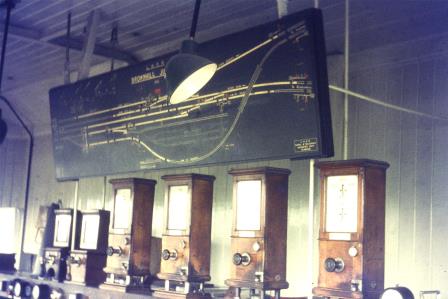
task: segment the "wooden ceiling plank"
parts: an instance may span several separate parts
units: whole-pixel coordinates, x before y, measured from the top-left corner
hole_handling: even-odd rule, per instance
[[[120,38],[120,45],[125,49],[132,52],[137,49],[141,49],[146,43],[146,46],[160,43],[162,38],[163,42],[171,39],[188,38],[189,22],[191,21],[185,22],[186,18],[182,19],[179,15],[174,15],[171,22],[165,26],[159,22],[155,24],[148,24],[133,29],[137,31],[147,32],[147,34],[137,37],[130,35],[125,35]],[[231,24],[235,22],[234,19],[240,20],[242,16],[244,20],[253,16],[254,7],[248,6],[239,9],[237,13],[234,6],[228,8],[228,13],[223,13],[222,9],[217,9],[211,13],[206,11],[202,12],[200,18],[198,26],[198,30],[196,35],[198,40],[203,40],[202,33],[214,27],[225,27],[224,24],[230,24],[230,27],[237,27],[241,30],[252,26],[232,26]],[[261,13],[272,17],[268,18],[274,20],[276,16],[276,6],[272,3],[264,2],[257,5],[257,13]],[[183,29],[169,31],[170,26],[172,28],[181,28]],[[224,34],[220,34],[221,36],[229,33],[224,31]],[[268,20],[264,19],[266,23]]]
[[[36,1],[34,5],[30,5],[23,9],[12,10],[16,12],[14,16],[14,21],[20,23],[34,24],[36,19],[37,19],[39,14],[52,15],[51,11],[57,11],[55,10],[61,11],[63,6],[69,6],[69,1],[65,0],[54,0],[50,1]],[[89,1],[87,0],[77,0],[76,3],[84,1]],[[20,3],[16,6],[20,8]]]
[[[43,38],[47,39],[49,38],[47,32],[50,28],[56,24],[59,24],[61,27],[60,33],[65,35],[67,23],[67,16],[70,11],[72,14],[72,29],[74,26],[85,27],[85,21],[89,16],[90,12],[94,10],[99,12],[102,20],[101,8],[109,3],[108,2],[98,3],[86,0],[85,2],[80,1],[76,1],[77,5],[73,5],[67,9],[56,13],[47,15],[34,22],[34,26],[39,26],[45,28]]]
[[[213,15],[201,24],[197,33],[198,39],[202,42],[209,40],[204,36],[210,36],[209,32],[213,32],[216,34],[214,38],[215,38],[229,34],[276,19],[276,6],[271,4],[263,6],[259,5],[257,15],[245,14],[246,10],[250,11],[252,9],[249,7],[241,11],[245,17],[239,17],[236,21],[225,15],[217,16]],[[145,40],[149,40],[151,44],[157,45],[166,43],[174,39],[180,39],[181,40],[187,38],[187,30],[184,35],[179,31],[168,33],[164,33],[160,31],[152,32],[150,36],[145,36]],[[132,52],[139,50],[148,45],[144,40],[139,42],[135,43],[129,48],[126,47],[125,49]],[[127,45],[125,41],[122,46]]]
[[[34,29],[23,27],[19,25],[16,25],[13,23],[9,25],[9,30],[8,34],[10,34],[19,38],[24,38],[33,40],[42,38],[41,37],[41,35],[40,31]],[[4,30],[4,24],[0,22],[0,31],[3,32]],[[1,34],[0,34],[1,37],[3,35]]]
[[[144,7],[137,11],[134,10],[119,16],[109,24],[111,29],[113,21],[119,25],[119,44],[125,44],[125,38],[135,38],[134,34],[141,33],[140,29],[148,27],[153,28],[161,26],[159,20],[168,19],[167,23],[172,24],[173,20],[180,20],[180,14],[190,15],[183,9],[189,7],[186,5],[182,1],[182,6],[176,6],[176,13],[172,13],[172,8],[166,9],[156,9],[152,6]],[[103,43],[108,42],[110,38],[110,30],[99,32],[98,40]],[[150,14],[155,11],[155,14]],[[141,37],[145,35],[142,33]],[[104,26],[103,28],[108,28]]]
[[[124,3],[128,5],[115,7],[115,1],[107,1],[99,5],[94,8],[100,10],[102,22],[100,25],[98,34],[101,35],[101,28],[105,28],[108,32],[108,36],[114,22],[119,22],[119,19],[111,18],[112,12],[114,8],[119,10],[121,14],[122,13],[135,6],[135,3],[139,3],[139,1],[121,1],[117,2],[121,5]],[[45,28],[46,28],[43,33],[43,39],[49,40],[60,36],[65,34],[66,30],[66,21],[58,21],[52,20]],[[76,33],[82,31],[85,25],[85,19],[88,15],[89,11],[78,12],[74,11],[72,15],[72,32]],[[146,3],[152,3],[155,1],[143,1]]]

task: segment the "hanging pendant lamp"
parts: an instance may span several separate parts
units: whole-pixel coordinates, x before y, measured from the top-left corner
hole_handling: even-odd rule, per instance
[[[196,0],[189,40],[184,40],[179,54],[175,55],[169,59],[165,67],[167,84],[170,92],[170,103],[175,104],[183,102],[200,90],[213,76],[217,68],[217,64],[212,62],[209,60],[196,54],[197,44],[194,40],[199,11],[201,0]]]

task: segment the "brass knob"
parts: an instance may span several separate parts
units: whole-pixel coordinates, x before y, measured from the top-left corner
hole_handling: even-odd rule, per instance
[[[119,256],[121,256],[123,252],[121,248],[119,246],[118,248],[108,247],[106,250],[106,254],[109,256],[113,256],[115,254]]]
[[[233,256],[233,264],[237,266],[241,265],[246,266],[250,264],[251,260],[250,255],[247,253],[239,254],[241,253],[235,253]]]
[[[340,258],[335,258],[337,259],[331,258],[327,258],[324,262],[324,267],[327,272],[338,272],[338,273],[343,271],[345,266],[343,260]]]

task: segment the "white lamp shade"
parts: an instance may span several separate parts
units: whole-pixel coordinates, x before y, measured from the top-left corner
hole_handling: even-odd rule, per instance
[[[213,76],[217,69],[217,64],[214,63],[205,58],[193,54],[181,53],[174,56],[167,62],[166,69],[167,84],[171,92],[170,101],[171,104],[177,104],[183,102],[196,93],[207,84],[207,83]]]

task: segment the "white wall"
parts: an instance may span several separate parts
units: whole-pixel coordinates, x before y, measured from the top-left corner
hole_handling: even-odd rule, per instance
[[[366,158],[384,160],[391,164],[387,176],[386,245],[386,285],[391,286],[397,283],[411,287],[416,294],[421,290],[437,288],[447,294],[448,262],[443,258],[448,246],[444,239],[448,232],[445,218],[448,208],[446,201],[448,175],[447,124],[423,119],[351,99],[350,104],[350,145],[349,158]],[[307,246],[308,214],[308,161],[296,161],[282,160],[246,164],[183,169],[174,172],[196,172],[215,175],[212,240],[212,282],[221,285],[227,277],[231,255],[229,247],[231,202],[231,181],[226,173],[230,168],[264,165],[291,168],[289,199],[287,278],[291,288],[283,293],[292,296],[305,295],[309,289],[306,267],[308,258]],[[433,61],[418,62],[371,70],[362,70],[351,73],[351,89],[407,107],[418,107],[424,111],[448,115],[448,108],[446,103],[447,85],[444,81],[448,74],[447,61],[439,58]],[[28,252],[36,252],[34,245],[35,227],[39,205],[61,200],[66,207],[73,207],[75,182],[56,183],[54,176],[51,136],[41,136],[36,139],[31,183],[30,204],[25,247]],[[18,143],[13,148],[9,145],[0,147],[7,157],[21,156],[9,162],[9,158],[2,161],[7,164],[6,174],[0,177],[3,185],[2,194],[2,205],[7,206],[11,203],[20,203],[23,196],[22,189],[24,177],[20,169],[25,169],[23,146]],[[105,209],[111,209],[110,184],[104,189],[104,177],[81,179],[79,183],[79,204],[81,209],[103,208],[103,192],[106,192]],[[132,173],[123,175],[152,178],[158,180],[154,211],[153,235],[161,237],[162,221],[163,184],[159,177],[174,170]],[[336,151],[336,157],[341,159],[341,117],[342,97],[338,93],[331,92]],[[341,84],[342,58],[335,56],[328,59],[332,84]],[[315,230],[317,240],[318,195],[316,185]]]

